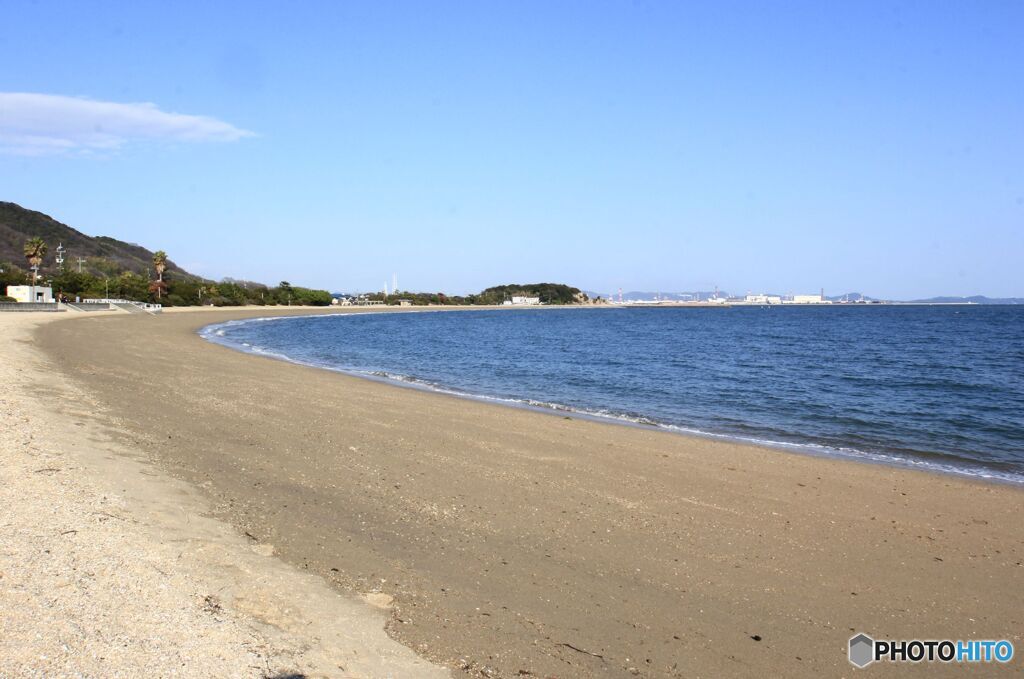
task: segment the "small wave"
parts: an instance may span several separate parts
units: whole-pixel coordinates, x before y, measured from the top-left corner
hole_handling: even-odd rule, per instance
[[[857,460],[1015,484],[1024,484],[1024,474],[994,470],[986,467],[939,462],[909,455],[899,455],[805,442],[794,442],[716,432],[661,422],[645,416],[593,409],[580,408],[558,403],[526,398],[517,398],[478,394],[456,390],[407,375],[400,375],[383,371],[371,371],[371,376],[454,396],[488,402],[498,402],[543,411],[552,411],[575,414],[586,418],[610,421],[637,426],[650,427],[685,435],[774,448],[825,457]],[[358,371],[341,371],[359,375]]]
[[[651,428],[686,435],[738,443],[762,446],[825,457],[849,459],[1020,485],[1024,483],[1024,473],[999,470],[966,461],[962,463],[937,460],[923,454],[898,454],[816,443],[809,441],[797,442],[704,430],[699,428],[659,421],[643,414],[617,412],[606,409],[591,409],[536,399],[473,393],[411,375],[382,370],[371,370],[300,359],[245,342],[232,339],[230,331],[246,324],[295,319],[351,318],[386,313],[377,311],[354,314],[324,314],[301,316],[267,317],[227,321],[202,328],[199,333],[204,339],[227,347],[292,363],[462,398],[528,408],[541,412],[566,413],[585,418]]]
[[[401,375],[384,371],[352,371],[321,365],[312,366],[360,376],[370,376],[378,379],[463,398],[487,402],[496,402],[540,411],[569,413],[586,418],[659,429],[684,435],[768,447],[824,457],[850,459],[1015,484],[1024,484],[1024,475],[964,464],[944,463],[911,456],[868,451],[847,447],[830,446],[808,442],[795,442],[723,433],[661,422],[646,416],[575,407],[564,404],[533,399],[478,394],[457,390],[408,375]]]

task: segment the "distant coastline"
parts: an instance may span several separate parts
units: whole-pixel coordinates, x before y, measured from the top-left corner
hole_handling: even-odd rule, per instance
[[[764,306],[787,305],[814,305],[869,306],[883,304],[907,304],[930,305],[940,304],[963,305],[1015,305],[1024,304],[1024,297],[1003,297],[997,298],[980,295],[968,296],[942,296],[906,300],[875,298],[856,292],[827,296],[823,291],[815,295],[803,295],[766,293],[735,295],[717,289],[713,291],[676,292],[620,292],[608,295],[605,299],[611,304],[672,305],[698,306],[705,305],[757,305]],[[591,298],[597,298],[599,293],[586,291]]]

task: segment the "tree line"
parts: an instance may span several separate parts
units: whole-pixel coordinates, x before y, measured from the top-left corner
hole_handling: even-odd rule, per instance
[[[285,281],[275,286],[227,278],[217,282],[191,277],[167,277],[167,255],[162,251],[154,252],[152,260],[155,278],[122,268],[114,261],[93,256],[86,260],[86,271],[79,271],[65,263],[43,266],[49,248],[40,238],[27,240],[24,248],[27,270],[11,262],[0,263],[0,301],[14,301],[5,295],[8,285],[42,285],[52,288],[55,297],[66,300],[107,298],[160,303],[166,306],[182,306],[302,305],[325,306],[331,304],[332,298],[328,291],[295,286]]]
[[[52,288],[55,297],[69,301],[106,298],[158,303],[168,306],[191,306],[300,305],[327,306],[333,302],[329,291],[295,286],[284,280],[276,286],[227,278],[218,282],[180,275],[166,276],[168,260],[166,252],[158,251],[152,255],[154,278],[123,268],[114,261],[98,257],[87,257],[85,272],[63,263],[43,267],[48,247],[39,237],[26,241],[24,252],[28,271],[12,263],[0,263],[0,301],[14,301],[3,295],[9,285],[44,285]],[[588,297],[576,287],[553,283],[495,285],[478,293],[462,296],[436,293],[402,291],[386,295],[382,292],[362,295],[366,299],[397,305],[405,301],[417,306],[436,305],[500,305],[516,296],[537,297],[542,304],[558,305],[587,303]]]

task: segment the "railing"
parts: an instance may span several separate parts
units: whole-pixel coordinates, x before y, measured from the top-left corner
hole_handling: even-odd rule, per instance
[[[25,303],[17,302],[0,302],[0,311],[24,312],[37,311],[57,312],[72,309],[79,311],[97,311],[114,308],[119,308],[129,312],[154,314],[162,312],[162,305],[121,299],[85,299],[78,302],[71,302],[64,304],[54,303],[30,302]]]
[[[80,304],[104,304],[131,312],[144,312],[152,314],[160,313],[162,310],[162,305],[131,300],[119,299],[103,298],[101,299],[85,299],[81,300]]]
[[[110,298],[105,298],[99,299],[89,298],[80,300],[78,303],[87,304],[95,303],[100,304],[129,304],[141,307],[142,308],[154,308],[158,309],[162,308],[162,304],[154,304],[133,300]]]

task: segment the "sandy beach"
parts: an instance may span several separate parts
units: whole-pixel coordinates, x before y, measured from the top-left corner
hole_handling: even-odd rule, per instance
[[[0,506],[0,677],[446,677],[447,669],[429,664],[385,635],[384,602],[378,596],[360,597],[333,591],[323,580],[274,558],[270,544],[256,544],[225,522],[215,519],[210,503],[194,486],[174,479],[152,464],[122,432],[115,417],[102,417],[104,405],[66,379],[36,348],[31,333],[59,320],[81,321],[71,314],[21,313],[0,315],[0,338],[4,347],[0,375]]]
[[[167,561],[169,568],[196,569],[192,583],[223,579],[224,592],[215,593],[218,614],[238,627],[203,653],[224,649],[223,664],[207,676],[260,676],[230,669],[258,665],[238,639],[257,632],[269,647],[290,649],[272,669],[336,676],[426,676],[443,666],[458,676],[618,677],[851,676],[846,642],[856,631],[882,638],[1007,638],[1020,650],[1024,612],[1024,528],[1021,489],[902,469],[815,457],[524,410],[413,390],[241,353],[206,342],[195,331],[222,320],[304,311],[256,309],[64,318],[37,325],[0,318],[23,373],[6,398],[5,441],[27,435],[19,416],[39,419],[32,443],[55,457],[74,443],[95,453],[73,452],[81,478],[129,489],[118,502],[139,516],[169,491],[148,491],[140,482],[167,484],[195,514],[170,511],[138,521],[140,534],[112,535],[123,544],[183,544],[188,556]],[[176,589],[193,593],[166,605],[207,621],[202,588]],[[353,629],[360,630],[359,663],[340,671],[337,657]],[[34,475],[34,462],[7,476],[18,483],[78,478],[67,471]],[[7,549],[1,582],[7,612],[15,561]],[[279,623],[266,611],[287,609],[294,593],[296,613]],[[105,522],[98,529],[116,533],[124,522]],[[187,676],[198,660],[177,659]],[[38,468],[67,468],[48,457]],[[186,620],[161,629],[190,631]],[[261,594],[247,595],[245,588],[258,580]],[[907,665],[886,668],[898,674],[916,671]],[[372,665],[375,652],[395,664]],[[49,539],[82,540],[83,532]]]

